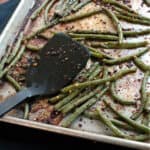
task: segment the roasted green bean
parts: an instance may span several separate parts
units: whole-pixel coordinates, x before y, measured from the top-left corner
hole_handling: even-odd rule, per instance
[[[116,114],[123,120],[134,128],[138,129],[140,131],[145,133],[149,135],[150,133],[150,128],[142,124],[138,123],[135,121],[129,118],[117,111],[115,107],[113,106],[112,102],[108,102],[108,101],[104,99],[105,105],[106,103],[108,107]]]
[[[84,6],[91,2],[91,0],[83,0],[85,1],[81,2],[77,5],[75,5],[77,6],[73,8],[73,11],[77,11],[78,10]]]
[[[98,85],[105,83],[109,81],[111,82],[116,80],[127,74],[132,73],[136,71],[136,69],[134,66],[133,68],[127,69],[122,70],[115,74],[110,77],[107,77],[102,79],[98,79],[94,80],[81,83],[76,83],[72,85],[66,87],[61,90],[61,91],[65,93],[66,92],[74,90],[72,89],[85,88],[89,86]]]
[[[79,38],[90,39],[104,40],[106,40],[114,41],[118,40],[118,37],[114,35],[110,35],[98,34],[81,34],[69,33],[69,35],[73,38],[77,38],[81,37]]]
[[[144,0],[144,3],[148,6],[150,6],[150,0]]]
[[[103,59],[103,61],[105,64],[112,65],[119,64],[125,62],[130,61],[134,59],[134,57],[138,57],[144,54],[149,51],[149,48],[147,48],[142,50],[141,50],[137,52],[134,54],[122,57],[114,59]]]
[[[123,41],[123,33],[121,25],[118,19],[115,14],[108,9],[107,8],[103,8],[103,10],[107,13],[105,14],[109,14],[108,15],[112,20],[113,23],[117,28],[118,33],[119,37],[119,43],[120,45]]]
[[[19,84],[14,78],[7,74],[6,77],[6,78],[13,86],[17,91],[20,91],[21,90],[21,86]]]
[[[52,21],[48,23],[50,24],[42,25],[44,26],[38,29],[36,30],[38,31],[34,31],[25,37],[24,36],[24,40],[29,40],[42,32],[47,29],[54,26],[55,25],[59,23],[59,18],[57,18]]]
[[[33,51],[39,51],[44,47],[43,43],[42,45],[36,45],[28,44],[27,43],[26,48]]]
[[[9,47],[8,47],[6,51],[6,55],[3,56],[0,63],[0,71],[3,70],[4,67],[11,52],[12,48],[11,46]]]
[[[68,31],[68,33],[72,33],[83,34],[98,34],[113,35],[117,35],[117,33],[113,32],[107,32],[96,30],[72,30]],[[148,28],[149,29],[145,29],[134,31],[123,31],[123,35],[126,37],[133,37],[145,35],[150,34],[150,29]]]
[[[65,127],[69,127],[73,121],[87,109],[96,103],[103,95],[104,93],[105,95],[105,92],[109,89],[107,88],[106,88],[102,90],[100,94],[99,94],[97,98],[92,98],[82,105],[80,107],[76,108],[75,112],[74,112],[69,116],[63,120],[62,121],[60,124],[61,124],[61,126]]]
[[[103,115],[100,109],[100,108],[97,107],[97,111],[99,115],[100,120],[105,124],[113,131],[114,135],[116,135],[116,136],[124,138],[129,139],[140,141],[144,141],[148,139],[149,139],[149,135],[146,134],[142,135],[135,135],[133,136],[127,135],[116,127],[108,118]]]
[[[12,61],[4,70],[0,72],[0,78],[2,78],[10,69],[10,68],[16,64],[23,54],[25,50],[25,46],[23,45],[17,55]]]
[[[133,17],[125,16],[122,15],[118,13],[115,13],[118,18],[122,20],[124,20],[131,23],[138,24],[145,25],[149,26],[150,25],[150,21],[138,19]]]
[[[61,94],[57,95],[49,99],[50,104],[51,103],[55,103],[59,101],[65,97],[66,97],[66,94]]]
[[[14,49],[12,49],[12,51],[7,59],[7,63],[9,64],[14,58],[20,49],[21,44],[23,37],[23,33],[21,32],[15,45]]]
[[[67,23],[65,22],[70,22],[85,18],[86,18],[93,15],[100,13],[102,10],[101,8],[97,8],[99,9],[92,10],[88,12],[84,13],[77,14],[65,17],[61,19],[60,18],[60,22]]]
[[[30,18],[33,20],[36,19],[36,18],[42,10],[43,8],[44,10],[44,7],[48,4],[50,0],[45,0],[41,5],[40,7],[35,10],[37,11],[34,11],[34,12],[31,16]]]
[[[150,73],[149,71],[147,71],[144,76],[142,83],[141,90],[141,101],[140,108],[130,117],[135,120],[136,119],[140,116],[144,109],[145,105],[147,101],[147,99],[146,86]]]
[[[150,18],[142,16],[138,14],[134,14],[121,9],[116,7],[112,8],[121,14],[126,16],[133,17],[139,19],[150,21]]]
[[[133,100],[127,100],[123,98],[118,95],[117,94],[115,90],[115,82],[112,82],[110,87],[110,91],[112,96],[115,101],[123,105],[133,105],[137,103]]]
[[[28,119],[29,115],[29,104],[27,103],[25,103],[24,112],[24,117],[22,118],[27,119]]]
[[[114,58],[108,55],[103,52],[101,52],[101,51],[91,47],[87,47],[90,51],[93,57],[100,58],[100,59],[103,58],[112,59]]]
[[[150,98],[148,94],[146,103],[144,109],[144,110],[149,113],[150,111]]]
[[[96,47],[108,49],[133,49],[147,46],[148,44],[148,42],[146,41],[142,41],[140,42],[124,42],[120,43],[116,42],[106,42],[92,43],[91,44],[92,47]]]
[[[140,58],[136,57],[134,57],[134,62],[136,66],[140,69],[145,72],[148,71],[150,71],[150,66],[145,64]]]
[[[134,14],[138,14],[130,8],[124,4],[116,1],[114,0],[102,0],[102,2],[111,4],[112,5],[116,6],[125,10]]]
[[[56,1],[57,0],[51,0],[48,5],[47,5],[45,10],[44,15],[45,24],[48,24],[49,23],[48,14],[50,10]]]

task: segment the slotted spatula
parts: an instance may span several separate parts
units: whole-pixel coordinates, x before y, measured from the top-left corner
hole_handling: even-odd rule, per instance
[[[40,52],[40,60],[35,64],[35,63],[30,66],[26,76],[27,88],[26,88],[12,96],[7,99],[7,100],[0,104],[0,116],[1,116],[17,105],[25,100],[25,99],[36,96],[51,95],[55,94],[56,93],[62,88],[66,85],[70,83],[72,80],[81,70],[85,66],[90,55],[89,54],[88,50],[82,45],[77,42],[72,40],[71,38],[66,35],[62,33],[59,33],[54,35],[52,39],[50,39],[46,45]]]

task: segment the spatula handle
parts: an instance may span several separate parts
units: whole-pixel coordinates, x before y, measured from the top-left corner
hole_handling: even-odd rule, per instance
[[[22,102],[26,99],[33,96],[32,91],[31,93],[30,89],[25,89],[21,91],[15,94],[15,95],[10,97],[0,104],[0,116],[4,115],[4,114],[13,108],[17,105]]]

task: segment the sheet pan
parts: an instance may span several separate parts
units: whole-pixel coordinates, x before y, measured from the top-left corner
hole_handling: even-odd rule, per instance
[[[35,122],[18,118],[14,116],[10,116],[9,113],[2,118],[0,118],[0,121],[19,125],[37,129],[44,130],[49,132],[53,132],[77,137],[84,138],[97,141],[119,145],[133,148],[146,150],[150,149],[150,143],[146,143],[133,141],[128,140],[105,135],[105,134],[110,131],[106,131],[106,128],[101,124],[96,122],[92,123],[88,119],[84,119],[85,124],[82,129],[78,128],[76,122],[72,127],[72,129],[64,128],[47,124]],[[4,55],[7,45],[13,43],[14,40],[17,33],[20,29],[26,16],[30,10],[33,6],[35,2],[34,0],[21,0],[19,5],[10,20],[0,37],[0,58]],[[4,95],[6,96],[11,93],[7,92],[9,91],[14,92],[12,88],[6,83],[5,88],[4,90],[3,88]]]

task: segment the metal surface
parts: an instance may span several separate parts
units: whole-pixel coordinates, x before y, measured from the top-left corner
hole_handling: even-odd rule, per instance
[[[146,150],[150,149],[150,144],[147,142],[138,142],[124,139],[118,138],[112,136],[108,136],[110,133],[110,131],[107,131],[103,124],[99,122],[87,119],[82,117],[83,122],[82,124],[82,128],[79,128],[78,124],[79,125],[81,118],[80,118],[72,125],[72,129],[63,128],[58,126],[54,126],[47,124],[35,122],[27,120],[20,119],[15,117],[7,115],[0,119],[0,120],[4,122],[8,122],[13,124],[17,124],[23,126],[34,128],[57,133],[69,135],[93,140],[100,141],[113,144],[120,145],[133,148]],[[1,56],[3,55],[7,46],[7,44],[12,42],[15,36],[16,30],[17,32],[17,27],[20,27],[21,23],[24,19],[26,15],[34,1],[32,0],[22,0],[19,6],[13,16],[0,38],[0,46],[1,44],[0,50]],[[122,91],[121,92],[125,94],[125,98],[127,96],[132,97],[132,96],[135,92],[139,90],[139,83],[135,82],[134,84],[130,84],[130,88],[128,85],[130,81],[131,82],[136,79],[132,78],[134,77],[128,76],[125,80],[125,78],[119,83],[121,87],[123,87]],[[3,93],[4,98],[5,97],[12,93],[14,93],[14,91],[6,82],[6,84],[3,89],[0,90],[0,93]],[[136,0],[132,0],[132,4],[135,5],[135,10],[139,9],[139,12],[148,16],[147,7],[146,9],[144,5],[144,13],[141,8],[137,6],[137,4],[142,1]],[[122,25],[125,27],[134,29],[134,27],[137,29],[141,28],[141,26],[135,25],[136,26],[129,25],[123,22]],[[147,54],[146,56],[142,58],[148,63],[150,64],[149,58]],[[88,24],[89,20],[90,19],[86,19],[86,21],[82,24],[84,25]],[[101,27],[98,25],[96,25],[95,29],[99,29]],[[135,78],[139,78],[139,73],[138,71]],[[93,20],[90,25],[92,26],[92,24],[97,24],[95,23],[93,18]],[[129,115],[129,112],[127,108],[126,110],[126,114]],[[126,50],[122,55],[126,55],[127,54]],[[140,77],[141,78],[143,77],[143,73]],[[8,91],[12,91],[9,94]],[[144,27],[142,26],[142,28],[146,28]],[[123,85],[127,85],[125,87]],[[138,39],[141,40],[141,38]],[[80,28],[82,27],[81,25]],[[128,78],[128,83],[127,81]],[[128,86],[128,91],[127,88]],[[133,109],[128,109],[131,110]]]

